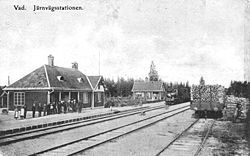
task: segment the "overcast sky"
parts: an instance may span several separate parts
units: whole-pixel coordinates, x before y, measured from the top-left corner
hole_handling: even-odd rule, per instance
[[[244,9],[245,5],[244,0],[131,0],[55,0],[0,0],[0,72],[0,85],[6,85],[8,74],[12,83],[21,78],[42,65],[47,63],[47,55],[52,54],[55,58],[55,66],[71,67],[71,63],[75,61],[79,63],[79,68],[85,75],[98,75],[98,58],[100,53],[101,74],[106,78],[128,77],[138,79],[148,76],[151,61],[154,61],[157,70],[161,79],[165,81],[197,83],[202,75],[208,84],[215,84],[217,83],[228,86],[231,80],[243,80],[244,24]],[[58,11],[52,12],[48,11],[36,12],[32,11],[34,5],[80,5],[84,7],[84,11]],[[27,11],[15,11],[12,4],[26,4]]]

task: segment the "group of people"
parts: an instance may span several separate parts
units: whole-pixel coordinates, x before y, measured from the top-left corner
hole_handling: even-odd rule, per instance
[[[35,118],[36,116],[36,112],[38,112],[38,117],[54,114],[57,114],[71,112],[77,112],[81,113],[83,105],[84,104],[79,101],[77,103],[75,99],[73,99],[66,102],[64,101],[52,102],[48,104],[44,104],[38,103],[38,105],[34,103],[33,102],[32,109],[32,117]],[[26,118],[27,111],[27,107],[25,104],[24,106],[20,108],[20,117],[21,119]],[[19,111],[16,107],[15,109],[14,118],[18,118]]]
[[[27,114],[27,105],[26,107],[25,103],[23,107],[21,107],[20,112],[20,117],[21,119],[25,119]],[[19,115],[19,111],[17,107],[15,107],[14,112],[14,118],[17,119],[18,119]]]

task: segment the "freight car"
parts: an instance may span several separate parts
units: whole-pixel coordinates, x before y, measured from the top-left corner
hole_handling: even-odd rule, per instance
[[[223,116],[222,111],[225,105],[225,89],[223,86],[219,85],[207,85],[201,84],[203,85],[196,85],[198,86],[193,85],[191,88],[191,101],[190,108],[195,111],[195,115],[199,117],[209,117],[218,118]]]

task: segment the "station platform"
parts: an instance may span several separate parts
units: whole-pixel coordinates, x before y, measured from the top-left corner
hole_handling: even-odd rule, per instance
[[[8,115],[2,114],[0,114],[0,136],[14,133],[21,132],[34,129],[57,125],[65,123],[73,122],[92,118],[99,117],[107,115],[112,114],[116,111],[124,111],[133,109],[146,107],[159,106],[164,105],[164,102],[159,102],[155,103],[150,103],[144,104],[141,106],[133,106],[117,107],[113,107],[112,110],[109,108],[105,108],[101,107],[92,109],[88,108],[89,109],[82,109],[82,112],[80,113],[75,112],[73,113],[59,114],[55,114],[46,116],[38,117],[38,112],[36,112],[36,117],[32,119],[32,112],[28,110],[26,119],[17,119],[17,121],[14,117],[14,111],[9,111]]]

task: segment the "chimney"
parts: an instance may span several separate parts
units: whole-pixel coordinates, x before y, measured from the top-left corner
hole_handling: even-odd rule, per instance
[[[78,70],[78,63],[77,62],[73,62],[72,64],[72,68]]]
[[[53,67],[54,65],[54,57],[51,55],[49,55],[48,58],[48,65]]]

